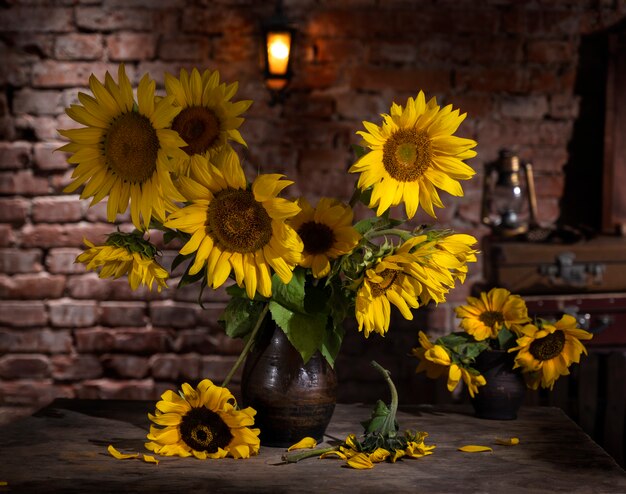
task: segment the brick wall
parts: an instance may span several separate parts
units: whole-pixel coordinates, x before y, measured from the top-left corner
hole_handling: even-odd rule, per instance
[[[164,70],[177,75],[180,68],[219,68],[225,81],[240,81],[238,98],[255,100],[241,129],[248,143],[245,161],[250,170],[285,173],[297,182],[292,192],[314,199],[324,194],[348,198],[355,178],[345,174],[361,119],[375,120],[395,101],[403,103],[420,89],[470,114],[459,134],[478,140],[478,157],[471,161],[479,176],[464,186],[466,195],[458,199],[444,197],[448,207],[440,212],[440,224],[481,237],[488,231],[478,221],[483,164],[495,159],[500,148],[514,146],[537,167],[540,222],[551,223],[558,219],[569,145],[579,106],[574,84],[579,73],[578,56],[582,36],[606,29],[626,17],[625,0],[488,0],[415,0],[285,1],[286,10],[298,30],[294,79],[286,102],[271,107],[260,72],[259,20],[272,14],[273,2],[232,0],[10,0],[0,3],[0,219],[0,406],[5,418],[61,397],[153,399],[182,380],[223,379],[242,346],[224,336],[216,322],[225,299],[224,292],[206,293],[206,311],[197,307],[195,286],[156,294],[140,290],[132,293],[125,280],[106,281],[72,263],[85,237],[95,239],[110,231],[103,204],[91,208],[76,195],[61,194],[72,173],[63,153],[52,153],[62,142],[55,129],[72,126],[62,109],[72,103],[92,72],[100,78],[122,61],[135,84],[145,71],[162,83]],[[383,345],[350,334],[339,367],[342,397],[348,400],[364,398],[359,366],[372,356],[384,361],[411,391],[414,363],[405,355],[416,339],[417,324],[395,324]],[[469,280],[429,317],[431,327],[447,327],[452,323],[451,309],[481,277],[480,262],[471,269]],[[420,401],[419,397],[406,395],[405,401]],[[165,251],[170,262],[175,252]]]

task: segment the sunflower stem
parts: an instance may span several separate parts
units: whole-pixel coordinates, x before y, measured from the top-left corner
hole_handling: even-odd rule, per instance
[[[294,453],[289,454],[289,453],[283,455],[281,459],[287,463],[295,463],[301,460],[312,457],[321,455],[325,453],[338,450],[340,446],[331,446],[333,447],[322,448],[306,451]]]
[[[413,237],[413,235],[405,230],[396,228],[388,228],[390,229],[378,230],[379,231],[374,230],[366,233],[364,236],[369,239],[390,235],[394,235],[399,237],[403,240],[407,240]]]
[[[349,205],[352,209],[353,208],[360,198],[361,194],[361,192],[359,188],[355,186],[353,193],[349,201]]]
[[[371,361],[371,365],[379,371],[384,377],[389,387],[391,397],[391,401],[389,409],[389,413],[386,417],[384,422],[380,429],[380,433],[383,434],[387,433],[393,436],[396,432],[396,426],[395,428],[397,410],[398,408],[398,395],[397,390],[391,378],[391,373],[375,361]]]
[[[244,361],[250,350],[253,344],[257,334],[267,313],[269,309],[269,303],[265,305],[265,306],[259,315],[258,319],[251,333],[249,338],[244,347],[237,360],[225,378],[221,385],[221,386],[226,388],[233,376]]]

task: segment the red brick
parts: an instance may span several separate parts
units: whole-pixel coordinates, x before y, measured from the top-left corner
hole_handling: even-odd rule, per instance
[[[548,103],[546,97],[542,95],[532,96],[506,97],[501,100],[500,107],[501,114],[505,117],[540,120],[548,113]]]
[[[147,376],[149,368],[148,358],[129,355],[106,355],[102,357],[102,362],[107,374],[122,378],[140,379]]]
[[[39,380],[23,379],[8,381],[0,381],[0,401],[4,404],[9,405],[32,406],[38,409],[50,403],[56,398],[71,398],[75,397],[72,388],[66,385],[56,385],[49,379]]]
[[[76,22],[77,26],[84,29],[98,31],[123,30],[142,30],[147,31],[152,28],[152,17],[151,12],[145,9],[129,9],[125,8],[105,9],[98,7],[77,7],[75,10]]]
[[[32,212],[33,221],[38,223],[43,222],[47,222],[51,223],[58,222],[68,222],[79,221],[83,215],[83,210],[87,208],[87,203],[80,200],[79,196],[75,195],[69,195],[65,196],[58,196],[40,197],[33,199]]]
[[[42,251],[39,249],[27,249],[5,248],[0,250],[0,272],[8,274],[25,273],[33,273],[42,271]]]
[[[547,147],[536,149],[530,161],[532,161],[534,169],[540,172],[561,172],[562,168],[568,161],[568,155],[566,147]]]
[[[110,300],[114,291],[114,281],[110,279],[100,279],[95,272],[91,272],[81,275],[68,277],[67,284],[68,295],[75,299],[83,299]]]
[[[209,40],[206,36],[180,36],[175,38],[169,37],[160,39],[159,43],[158,58],[165,61],[179,60],[194,61],[206,60],[209,56],[210,45]]]
[[[21,170],[16,172],[10,172],[0,173],[0,194],[33,196],[34,195],[44,195],[48,193],[50,187],[46,178],[34,176],[31,170]]]
[[[218,383],[222,382],[234,365],[237,359],[235,356],[201,356],[199,379],[208,378]],[[240,367],[237,372],[238,376],[241,374],[242,368]]]
[[[91,355],[75,355],[55,355],[51,357],[52,372],[52,376],[55,380],[62,381],[81,381],[87,379],[94,379],[102,376],[103,369],[98,358]]]
[[[22,233],[22,244],[27,247],[76,247],[83,246],[83,239],[86,238],[97,244],[105,239],[107,235],[113,231],[112,225],[100,224],[92,224],[81,222],[82,223],[64,224],[44,224],[28,225],[23,228]]]
[[[149,311],[150,317],[154,326],[162,327],[185,328],[194,327],[196,324],[196,314],[199,308],[196,304],[179,303],[170,301],[156,301],[150,303],[150,307]]]
[[[22,114],[13,119],[15,130],[20,135],[34,135],[36,139],[45,141],[48,140],[53,140],[58,138],[58,130],[59,126],[55,118],[44,116],[45,117]]]
[[[48,302],[48,306],[50,315],[50,322],[52,326],[59,327],[65,327],[70,328],[91,326],[95,324],[98,318],[98,308],[96,303],[92,301],[79,301],[66,298],[58,300],[52,300]]]
[[[299,169],[304,170],[333,171],[331,170],[343,170],[347,169],[349,162],[349,158],[346,151],[317,149],[303,149],[298,162]]]
[[[52,33],[42,33],[28,32],[24,32],[17,32],[11,33],[11,37],[12,47],[22,53],[35,53],[45,58],[54,58],[54,40],[56,35]]]
[[[380,119],[380,114],[388,112],[390,105],[382,98],[378,95],[370,94],[358,94],[345,94],[338,98],[337,103],[337,113],[342,117],[359,121],[366,120],[371,121]]]
[[[114,338],[114,348],[116,351],[136,354],[151,354],[164,351],[167,349],[170,336],[168,332],[163,330],[149,329],[121,328],[117,328],[111,332]]]
[[[299,97],[299,95],[294,95],[284,103],[284,116],[289,119],[294,117],[299,118],[318,118],[322,119],[331,118],[335,113],[335,98],[321,95],[311,95]],[[248,127],[246,127],[246,135],[248,135]]]
[[[15,243],[15,238],[14,231],[11,225],[5,224],[0,224],[0,247],[8,247]],[[0,252],[0,271],[2,270],[1,266],[3,265],[2,254]]]
[[[101,34],[86,34],[72,33],[66,35],[58,36],[55,41],[55,58],[58,60],[97,60],[101,58],[103,53],[103,40]]]
[[[146,323],[145,319],[146,315],[146,302],[101,302],[100,305],[101,312],[100,319],[101,324],[108,326],[119,326],[123,325],[130,326],[144,326]]]
[[[467,118],[465,122],[474,121],[479,117],[491,116],[493,109],[493,101],[490,94],[476,93],[472,93],[468,94],[459,94],[442,103],[447,104],[453,104],[453,108],[459,108],[461,113],[467,113]],[[462,127],[467,124],[463,123]]]
[[[332,64],[307,64],[302,67],[294,74],[294,78],[290,86],[295,89],[326,89],[333,86],[337,83],[339,75],[337,66]]]
[[[76,398],[89,399],[119,399],[142,400],[154,400],[158,398],[155,391],[154,382],[150,379],[121,381],[117,381],[110,379],[96,379],[83,381],[75,385],[76,393]]]
[[[17,225],[22,224],[26,221],[29,212],[30,206],[29,200],[17,198],[0,198],[0,222],[7,223],[12,223]]]
[[[387,89],[395,91],[411,91],[416,93],[421,89],[428,92],[445,91],[450,90],[451,76],[450,71],[445,69],[400,69],[385,67],[358,67],[352,72],[351,79],[351,87],[354,89],[383,90]]]
[[[94,205],[87,208],[85,215],[86,219],[91,222],[107,222],[107,198]],[[116,221],[118,222],[129,223],[131,222],[130,209],[128,208],[124,214],[118,214]]]
[[[124,61],[147,60],[154,58],[156,51],[156,39],[154,35],[149,33],[123,32],[115,33],[107,37],[106,42],[109,58],[111,61]]]
[[[3,8],[3,14],[0,18],[0,31],[5,32],[67,32],[72,30],[73,17],[71,8],[25,7],[17,6],[9,9]]]
[[[36,274],[18,274],[10,277],[5,275],[0,275],[0,298],[5,299],[39,299],[58,298],[62,296],[65,285],[65,277],[60,275],[50,275],[47,273],[38,273]]]
[[[214,55],[215,61],[221,64],[227,64],[235,62],[242,62],[250,66],[250,62],[256,62],[258,59],[258,37],[253,34],[245,35],[227,32],[225,35],[211,40],[210,50]]]
[[[570,63],[576,62],[577,58],[576,49],[578,47],[571,42],[550,40],[530,40],[527,45],[527,58],[529,62],[546,64],[567,62]]]
[[[162,379],[175,381],[177,380],[180,372],[180,359],[178,355],[174,354],[157,354],[150,357],[149,362],[152,376],[156,379]]]
[[[84,273],[85,271],[84,265],[75,263],[75,259],[82,251],[81,249],[69,248],[54,248],[49,250],[45,260],[46,268],[52,273],[67,274]]]
[[[60,111],[62,104],[61,98],[62,94],[58,91],[52,90],[35,90],[27,87],[15,92],[13,103],[13,111],[17,114],[22,113],[26,113],[34,115],[57,115]],[[20,143],[30,151],[30,143]]]
[[[73,342],[71,333],[67,330],[58,330],[52,331],[48,329],[16,330],[12,330],[0,328],[0,353],[22,353],[26,352],[39,353],[69,353],[73,348]]]
[[[242,12],[241,10],[209,8],[203,7],[198,8],[194,7],[188,7],[183,10],[183,15],[181,23],[185,32],[190,33],[196,33],[222,35],[229,32],[235,32],[240,35],[249,34],[255,31],[256,26],[256,22],[251,12]]]
[[[178,355],[179,361],[179,379],[187,381],[201,381],[205,376],[202,372],[202,365],[201,358],[198,354],[192,353],[190,354]]]
[[[548,226],[550,225],[554,225],[559,218],[560,214],[559,198],[538,198],[537,205],[538,210],[537,217],[539,224]]]
[[[138,66],[136,79],[132,79],[130,80],[137,84],[142,75],[148,73],[151,78],[157,82],[157,87],[163,87],[164,75],[166,72],[176,76],[178,76],[180,71],[180,64],[172,62],[153,61],[141,61]]]
[[[371,45],[369,60],[375,64],[411,64],[417,60],[420,49],[415,43],[400,40],[390,41],[385,41]]]
[[[115,335],[113,331],[100,328],[91,328],[87,329],[76,329],[74,332],[75,337],[76,351],[84,353],[88,352],[95,353],[101,353],[113,351],[115,348]]]
[[[110,64],[105,64],[101,62],[62,62],[49,60],[37,63],[33,66],[32,83],[34,87],[48,88],[55,87],[59,88],[81,86],[87,86],[89,77],[93,73],[98,79],[102,81],[107,70],[113,74],[117,75],[117,65]],[[129,77],[133,75],[132,67],[125,67]]]
[[[18,354],[14,355],[7,355],[0,358],[0,377],[4,379],[22,379],[45,378],[50,376],[50,362],[48,358],[42,355],[32,354]]]
[[[45,325],[48,321],[48,316],[44,303],[39,301],[34,300],[26,302],[16,301],[11,300],[7,301],[2,300],[0,303],[0,323],[9,326],[24,328],[31,326],[40,326]]]
[[[536,193],[537,197],[554,198],[559,198],[563,195],[565,184],[565,173],[538,173],[535,177]]]
[[[167,9],[180,9],[186,6],[187,4],[185,0],[104,0],[104,8],[117,8],[121,7],[128,8],[136,8],[162,10]]]
[[[456,72],[456,87],[460,90],[490,92],[522,92],[528,90],[528,76],[523,70],[517,67],[487,67],[483,68],[458,69]]]
[[[550,96],[550,116],[559,119],[574,119],[578,117],[579,111],[579,100],[576,96],[572,96],[568,94],[554,94]]]

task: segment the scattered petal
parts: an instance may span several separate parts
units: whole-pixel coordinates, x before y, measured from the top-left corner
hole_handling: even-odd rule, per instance
[[[109,445],[107,449],[110,454],[115,458],[119,460],[135,458],[139,458],[140,457],[139,453],[131,454],[125,454],[120,452],[115,448],[111,445]]]
[[[154,463],[158,465],[159,464],[159,460],[154,457],[155,456],[143,454],[143,461],[149,463]]]
[[[495,444],[506,446],[511,446],[519,444],[519,438],[515,437],[510,437],[512,438],[496,438],[495,440]]]
[[[472,453],[481,452],[489,452],[493,451],[491,447],[486,446],[474,445],[468,445],[458,448],[459,451]]]
[[[304,437],[304,438],[289,447],[288,450],[289,451],[300,449],[314,448],[317,446],[317,442],[314,438],[310,437]]]
[[[8,482],[6,481],[0,481],[0,486],[8,486]]]
[[[374,464],[370,459],[367,454],[362,453],[358,453],[353,456],[347,460],[347,465],[353,468],[358,469],[369,469],[373,468]]]

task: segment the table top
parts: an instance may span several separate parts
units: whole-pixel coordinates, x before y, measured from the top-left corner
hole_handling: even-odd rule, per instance
[[[517,420],[505,421],[479,419],[473,416],[470,409],[460,406],[437,407],[421,406],[404,409],[397,414],[401,429],[411,428],[428,432],[427,444],[436,444],[434,454],[422,458],[401,460],[395,463],[381,463],[369,470],[346,469],[342,460],[310,458],[297,463],[286,464],[280,461],[285,449],[262,447],[259,455],[247,460],[222,459],[201,461],[194,458],[161,457],[158,465],[135,460],[116,460],[106,451],[109,444],[126,453],[138,452],[149,453],[143,447],[149,424],[146,414],[154,410],[154,402],[129,401],[58,400],[36,414],[0,428],[0,483],[0,492],[121,492],[125,493],[206,492],[232,493],[347,492],[518,493],[626,493],[626,473],[595,443],[559,409],[546,407],[523,407]],[[360,433],[359,422],[369,417],[371,405],[338,405],[324,440],[343,439],[349,433]],[[490,446],[494,451],[483,453],[463,453],[457,448],[469,444]],[[499,446],[494,444],[495,437],[519,437],[520,443],[515,446]]]

